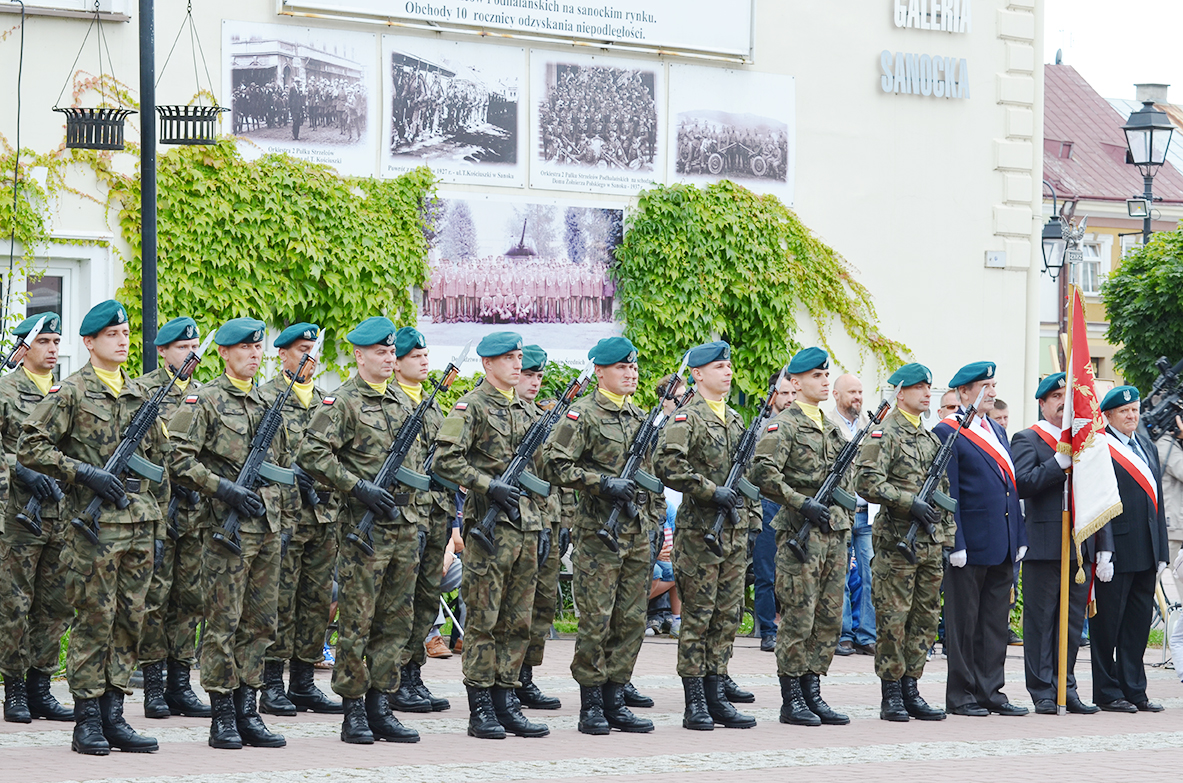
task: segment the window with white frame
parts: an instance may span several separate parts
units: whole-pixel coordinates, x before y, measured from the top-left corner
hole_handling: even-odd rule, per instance
[[[1072,264],[1069,282],[1079,286],[1085,295],[1096,295],[1100,293],[1103,272],[1101,247],[1099,243],[1085,243],[1081,245],[1083,262]]]
[[[1130,254],[1138,250],[1142,247],[1142,236],[1139,232],[1138,234],[1128,234],[1120,237],[1121,256],[1123,260]]]

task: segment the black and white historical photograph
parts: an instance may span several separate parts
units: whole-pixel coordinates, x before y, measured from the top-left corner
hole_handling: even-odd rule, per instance
[[[382,175],[397,176],[420,165],[428,165],[443,183],[484,184],[524,187],[525,113],[519,110],[519,97],[526,79],[526,50],[519,47],[497,47],[474,43],[384,36],[382,58],[386,100],[382,144]]]
[[[374,68],[376,35],[321,29],[227,21],[223,22],[223,78],[226,93],[231,96],[231,119],[233,135],[250,140],[260,152],[278,152],[333,166],[342,173],[372,176],[374,129],[379,109]],[[249,145],[243,145],[244,154],[249,154]]]
[[[663,177],[664,169],[660,132],[663,108],[663,65],[655,62],[581,56],[534,50],[531,56],[533,117],[531,186],[536,187],[631,195]]]
[[[670,108],[671,124],[668,137],[669,180],[702,184],[728,179],[759,193],[772,193],[791,206],[794,165],[794,86],[793,77],[699,66],[672,65],[670,71]]]

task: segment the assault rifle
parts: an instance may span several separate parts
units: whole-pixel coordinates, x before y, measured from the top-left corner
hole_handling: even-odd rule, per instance
[[[935,505],[951,513],[956,512],[957,500],[941,492],[937,488],[952,456],[954,444],[962,431],[971,424],[982,401],[985,391],[984,387],[974,404],[966,410],[958,426],[941,446],[929,467],[925,480],[916,498],[931,506]],[[909,564],[916,564],[915,544],[919,528],[922,524],[929,537],[935,539],[935,528],[925,520],[919,520],[914,517],[904,540],[897,543],[896,548]]]
[[[535,451],[545,442],[558,419],[566,413],[570,406],[587,385],[594,365],[589,362],[579,376],[570,383],[554,407],[534,422],[524,436],[508,466],[500,475],[499,480],[518,489],[524,489],[540,497],[547,497],[551,485],[526,471]],[[495,528],[499,514],[504,512],[511,521],[516,521],[521,516],[516,504],[501,505],[492,500],[484,516],[472,529],[471,535],[490,556],[496,553]]]
[[[1152,441],[1156,441],[1166,434],[1173,434],[1177,427],[1175,421],[1176,416],[1183,415],[1183,392],[1179,377],[1183,370],[1183,360],[1170,368],[1165,355],[1157,360],[1156,365],[1160,373],[1149,393],[1141,403],[1141,423],[1146,427],[1147,433]]]
[[[168,382],[140,406],[132,417],[118,445],[102,469],[122,480],[129,470],[150,481],[161,483],[164,478],[164,467],[153,464],[135,453],[152,426],[156,424],[162,403],[178,380],[186,380],[191,376],[214,337],[212,331],[197,350],[189,353],[179,369]],[[100,522],[104,500],[97,493],[79,516],[71,520],[71,524],[76,528],[94,545],[99,544]],[[115,504],[117,509],[126,509],[131,502],[124,494]]]
[[[2,367],[9,369],[16,368],[24,358],[29,348],[37,338],[44,327],[47,317],[46,315],[42,315],[35,323],[32,329],[26,335],[18,337],[17,341],[7,356],[4,360]]]
[[[265,461],[272,441],[283,424],[283,409],[306,365],[318,357],[325,341],[325,330],[321,329],[318,338],[309,352],[303,355],[297,368],[284,390],[261,418],[247,457],[234,483],[254,494],[263,480],[294,486],[295,482],[294,472],[289,468],[285,469]],[[241,524],[239,511],[234,507],[220,529],[211,537],[235,555],[241,555],[240,530]]]
[[[422,427],[424,416],[431,406],[438,392],[449,390],[456,379],[471,347],[471,340],[464,348],[458,358],[447,366],[439,381],[435,382],[429,395],[423,398],[411,416],[406,418],[395,435],[384,462],[373,481],[379,487],[385,490],[397,481],[412,488],[424,491],[431,490],[431,479],[429,474],[421,474],[404,467],[403,463]],[[348,533],[345,537],[369,556],[373,556],[372,534],[376,514],[368,508],[355,530]],[[434,458],[434,447],[428,458]]]
[[[870,417],[866,425],[854,433],[839,453],[825,479],[812,499],[826,508],[835,503],[853,513],[857,507],[857,497],[842,489],[840,485],[858,452],[861,443],[870,427],[881,423],[899,391],[898,385]],[[814,523],[807,518],[795,537],[786,544],[795,557],[802,563],[806,560],[809,537]],[[829,532],[829,523],[820,525],[824,532]]]
[[[180,508],[180,502],[183,496],[189,508],[195,507],[200,500],[200,493],[174,484],[171,488],[171,495],[167,510],[167,533],[170,539],[174,541],[179,539],[178,519]]]

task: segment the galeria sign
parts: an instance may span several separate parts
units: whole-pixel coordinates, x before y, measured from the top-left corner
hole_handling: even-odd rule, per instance
[[[906,94],[942,98],[968,99],[970,94],[967,60],[963,58],[883,50],[880,56],[881,72],[880,85],[883,92],[891,94]],[[893,20],[896,27],[961,34],[972,32],[972,0],[893,0]]]
[[[894,22],[896,27],[959,33],[972,32],[972,0],[905,0],[894,0]]]

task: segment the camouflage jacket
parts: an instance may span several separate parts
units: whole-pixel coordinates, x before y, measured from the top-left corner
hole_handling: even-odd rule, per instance
[[[16,461],[16,451],[23,423],[44,396],[21,366],[12,372],[0,378],[0,430],[5,460],[0,467],[0,501],[6,504],[5,517],[6,524],[15,523],[16,516],[29,501],[31,494],[23,484],[12,476],[12,469]],[[62,503],[49,500],[43,503],[40,514],[43,519],[58,519],[62,514]]]
[[[633,439],[647,418],[646,412],[630,402],[619,410],[597,390],[574,403],[567,415],[560,419],[550,439],[543,447],[543,457],[548,473],[547,478],[560,485],[579,491],[579,501],[572,526],[597,531],[605,524],[613,506],[612,501],[598,496],[602,477],[618,477],[623,471]],[[633,519],[620,515],[620,531],[625,534],[646,533],[660,527],[665,518],[666,507],[664,495],[638,490],[635,503],[641,513]],[[642,463],[642,470],[653,472],[651,456]]]
[[[21,438],[17,446],[17,459],[23,464],[58,480],[66,496],[61,511],[80,512],[95,495],[82,483],[75,483],[78,464],[83,463],[102,468],[120,442],[124,431],[134,414],[150,395],[122,370],[123,386],[118,396],[100,380],[89,362],[78,371],[54,386],[23,423]],[[158,484],[133,475],[122,477],[129,490],[139,483],[141,492],[128,491],[129,506],[121,510],[104,503],[100,524],[159,523],[156,538],[163,537],[163,524],[169,493],[169,476]],[[136,453],[155,464],[165,464],[168,448],[163,426],[152,426]]]
[[[765,432],[758,442],[749,475],[750,480],[758,486],[765,497],[782,506],[771,524],[775,529],[798,531],[805,520],[799,512],[807,498],[812,498],[820,487],[846,441],[836,425],[823,415],[821,428],[795,403],[765,424]],[[837,505],[831,505],[831,527],[835,530],[848,530],[851,526],[851,513]],[[854,486],[853,469],[844,478],[842,488],[852,492]]]
[[[414,445],[404,461],[406,467],[418,473],[422,473],[427,453],[435,439],[444,420],[444,416],[437,401],[433,401],[431,406],[425,411],[422,428]],[[454,502],[451,491],[428,491],[412,490],[412,499],[421,525],[425,525],[429,519],[432,503],[451,515],[454,511]],[[393,378],[390,385],[391,392],[398,398],[400,404],[412,412],[419,407]],[[422,393],[426,395],[430,394],[430,389],[424,389]]]
[[[326,524],[335,520],[339,514],[340,497],[327,485],[318,483],[316,488],[320,501],[313,509],[305,505],[298,486],[283,488],[287,494],[284,504],[285,511],[290,512],[283,524],[285,529],[298,524]],[[289,456],[293,464],[298,464],[297,454],[312,418],[325,396],[324,390],[314,384],[310,405],[306,409],[294,392],[289,396],[282,409],[283,418],[289,441]],[[287,388],[290,378],[281,372],[274,378],[258,387],[260,394],[269,408]]]
[[[485,515],[490,503],[486,496],[490,483],[508,467],[518,446],[536,417],[522,399],[516,396],[510,401],[489,383],[482,383],[457,401],[445,419],[437,437],[437,450],[434,467],[439,476],[469,489],[464,508],[464,530]],[[520,504],[520,520],[516,523],[509,522],[505,514],[499,516],[499,524],[510,524],[524,531],[542,530],[543,520],[532,502],[524,499]]]
[[[880,504],[874,527],[876,535],[883,534],[893,543],[903,539],[911,524],[910,508],[926,477],[927,472],[942,443],[930,430],[912,425],[896,407],[886,416],[881,427],[869,432],[854,468],[858,492],[870,502]],[[954,524],[952,515],[941,510],[942,521],[937,530],[937,542],[947,546],[953,546]],[[949,485],[947,476],[942,476],[938,489],[948,495]],[[921,540],[926,538],[921,530]]]
[[[683,500],[677,512],[676,525],[680,528],[707,530],[713,527],[718,510],[712,500],[714,489],[725,483],[732,463],[732,456],[745,431],[743,420],[735,410],[728,406],[726,426],[722,423],[703,397],[696,395],[694,399],[678,411],[664,429],[653,459],[657,477],[667,486],[683,493]],[[752,501],[743,498],[749,523],[744,527],[750,527]]]
[[[180,407],[187,394],[194,392],[201,388],[201,384],[192,378],[183,391],[176,383],[161,403],[160,418],[166,425]],[[176,525],[179,532],[184,533],[197,528],[205,519],[204,500],[191,507],[186,500],[181,500],[178,505]],[[136,379],[148,395],[154,394],[171,380],[172,375],[166,367],[159,368]],[[168,447],[170,455],[168,459],[171,464],[171,439]],[[172,489],[177,487],[174,481]]]
[[[217,491],[219,479],[236,480],[249,454],[253,438],[268,405],[257,384],[246,393],[235,387],[224,373],[214,381],[186,395],[183,403],[168,424],[173,450],[170,474],[180,484],[210,497]],[[267,509],[265,518],[240,518],[242,530],[249,532],[277,532],[281,529],[285,502],[289,502],[289,487],[264,482],[257,490]],[[290,467],[289,439],[285,427],[281,426],[270,444],[266,460],[282,467]],[[211,499],[207,505],[205,523],[212,527],[221,527],[231,511],[221,500]]]
[[[317,480],[333,487],[344,495],[339,521],[348,531],[359,524],[369,509],[349,493],[360,480],[373,481],[382,467],[398,429],[413,410],[408,397],[393,393],[393,379],[384,394],[375,390],[358,375],[336,390],[335,394],[325,397],[309,423],[297,456],[299,465]],[[386,488],[400,498],[398,519],[377,518],[375,524],[417,523],[417,516],[405,488],[397,484]],[[421,436],[403,461],[407,466],[421,466],[424,452]]]

